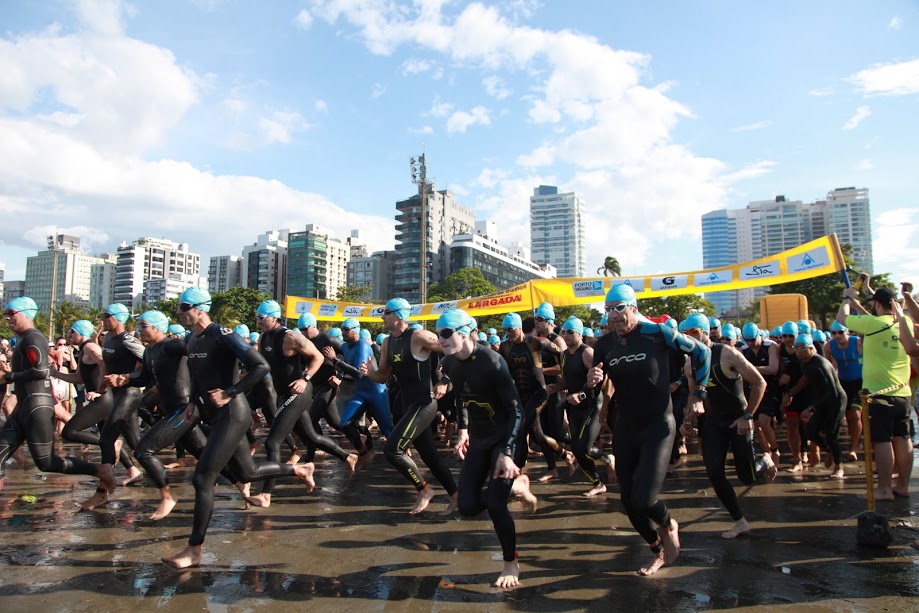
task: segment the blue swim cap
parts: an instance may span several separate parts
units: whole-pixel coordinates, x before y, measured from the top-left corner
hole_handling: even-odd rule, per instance
[[[251,332],[253,333],[250,333],[248,339],[249,337],[250,342],[255,343],[257,343],[259,339],[260,335],[256,332]]]
[[[475,318],[470,316],[470,329],[473,330],[477,330],[478,328],[478,324],[476,319]]]
[[[757,326],[754,322],[746,322],[742,328],[742,337],[747,340],[752,340],[756,338],[759,333],[759,330]]]
[[[834,320],[831,325],[831,331],[848,331],[848,328],[840,323],[838,321]]]
[[[610,290],[607,293],[605,300],[607,302],[624,302],[624,303],[637,306],[637,301],[634,289],[630,285],[623,283],[619,283],[612,286]]]
[[[823,331],[819,330],[820,329],[815,329],[812,333],[812,337],[815,342],[826,342],[826,337]]]
[[[369,330],[367,329],[361,329],[359,335],[360,333],[360,338],[365,340],[369,342],[370,340],[371,342],[371,334]]]
[[[419,330],[423,329],[423,326],[419,323],[415,322],[417,323],[410,324],[409,329],[415,330]]]
[[[705,332],[709,332],[709,318],[700,313],[692,313],[679,324],[679,331],[682,332],[691,329],[699,329]]]
[[[601,326],[609,324],[608,323],[608,315],[603,315],[600,321],[600,324]]]
[[[376,337],[375,341],[377,345],[381,346],[387,335],[383,334],[384,333],[379,333]]]
[[[250,334],[250,330],[247,325],[243,324],[239,324],[234,329],[234,333],[235,333],[244,338],[248,338]]]
[[[360,329],[360,324],[354,317],[349,317],[341,324],[340,328],[344,331],[344,329]]]
[[[813,340],[810,334],[803,333],[802,334],[798,334],[795,340],[795,344],[802,344],[808,347],[813,347]]]
[[[150,310],[152,311],[147,311],[140,315],[138,319],[140,321],[144,321],[164,333],[168,330],[169,324],[169,319],[161,312],[157,310]]]
[[[811,327],[808,321],[802,319],[797,322],[798,330],[801,333],[811,333]]]
[[[342,340],[343,336],[341,331],[339,327],[334,327],[329,330],[328,335],[333,338],[338,338],[336,339]]]
[[[554,308],[552,304],[548,302],[544,302],[539,305],[536,311],[535,315],[543,318],[549,321],[555,321],[555,315]]]
[[[401,319],[407,321],[411,314],[411,305],[405,298],[397,297],[389,300],[385,305],[385,309],[391,311]]]
[[[488,336],[487,342],[491,345],[500,345],[501,341],[499,337],[495,334],[491,334],[493,335]]]
[[[468,335],[471,331],[471,319],[465,311],[460,309],[451,309],[441,314],[436,323],[436,327],[438,331],[442,329],[452,329],[456,332]]]
[[[722,324],[718,318],[714,317],[710,317],[709,320],[709,325],[710,329],[717,328],[721,328]]]
[[[799,331],[798,325],[792,321],[786,321],[781,328],[781,335],[798,335]]]
[[[185,303],[204,312],[209,312],[211,307],[211,295],[206,289],[199,287],[190,287],[183,292],[179,298],[179,304]]]
[[[105,312],[109,314],[121,323],[125,323],[130,317],[130,311],[124,304],[118,303],[114,303],[106,307]]]
[[[311,313],[304,313],[299,317],[297,327],[301,329],[308,327],[317,327],[317,320],[315,316]]]
[[[781,337],[782,335],[782,328],[781,326],[777,326],[771,330],[771,336],[776,337]]]
[[[487,341],[487,337],[485,333],[483,332],[478,332],[477,335],[478,340],[481,341],[485,342]]]
[[[275,300],[266,300],[261,303],[257,309],[257,315],[278,318],[281,316],[281,307]]]
[[[562,329],[572,330],[579,334],[583,335],[584,331],[583,323],[580,319],[575,316],[571,316],[563,323]]]
[[[38,312],[38,308],[37,305],[33,299],[29,297],[17,297],[9,301],[5,307],[6,310],[12,310],[19,313],[23,313],[27,318],[34,320]]]
[[[489,336],[498,334],[497,333],[497,331],[495,328],[491,327],[490,326],[487,330],[487,333]]]
[[[93,324],[87,320],[78,320],[71,325],[71,329],[75,331],[79,336],[86,338],[91,338],[95,331]]]
[[[513,328],[515,329],[522,328],[522,320],[519,314],[511,312],[507,314],[504,318],[502,324],[502,328]]]
[[[584,327],[583,331],[582,333],[583,337],[588,338],[588,337],[592,338],[596,336],[593,329],[589,327]]]
[[[171,334],[178,335],[184,335],[186,331],[182,325],[178,324],[173,324],[168,327],[167,332]]]
[[[737,330],[732,324],[728,323],[723,325],[722,332],[722,336],[729,339],[736,340],[737,336]]]

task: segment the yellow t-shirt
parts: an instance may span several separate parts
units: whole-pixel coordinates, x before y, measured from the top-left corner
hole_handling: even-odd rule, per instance
[[[846,319],[846,325],[850,331],[863,335],[863,368],[862,375],[864,387],[872,394],[895,385],[904,384],[899,389],[883,394],[889,396],[912,396],[909,384],[910,373],[909,358],[899,340],[899,324],[894,323],[892,315],[875,316],[871,315],[857,315],[849,314]],[[907,318],[911,330],[912,322]]]

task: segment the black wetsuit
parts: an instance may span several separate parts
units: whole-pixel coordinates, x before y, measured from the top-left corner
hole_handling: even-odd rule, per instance
[[[601,483],[596,464],[610,464],[608,456],[602,453],[594,445],[600,430],[600,397],[590,394],[576,405],[566,401],[566,405],[572,442],[572,449],[579,466],[595,488]],[[562,373],[568,395],[584,392],[588,372],[588,368],[584,363],[583,355],[588,346],[582,343],[573,353],[567,350],[562,354],[561,361]]]
[[[766,389],[758,410],[756,414],[763,414],[778,418],[781,413],[781,393],[778,382],[778,377],[777,375],[762,375],[766,382]],[[743,356],[755,367],[769,366],[771,347],[776,344],[771,341],[763,340],[757,351],[748,345],[742,349]],[[783,348],[778,346],[780,353]]]
[[[832,454],[834,463],[838,465],[842,463],[842,453],[839,441],[839,433],[847,402],[847,397],[836,370],[829,361],[820,354],[816,354],[807,362],[802,362],[803,374],[808,377],[808,383],[811,393],[811,400],[814,411],[806,426],[808,439],[815,443],[823,450]]]
[[[513,483],[512,479],[495,479],[491,477],[500,453],[514,458],[516,449],[521,444],[523,412],[514,383],[506,364],[495,351],[476,344],[472,354],[464,361],[448,355],[441,361],[442,367],[452,381],[456,395],[460,430],[468,429],[469,444],[460,474],[458,505],[461,515],[474,516],[487,509],[497,533],[505,561],[516,560],[516,535],[514,521],[506,506]]]
[[[131,449],[136,449],[140,436],[137,413],[141,398],[141,391],[134,387],[119,387],[108,390],[112,395],[112,408],[105,422],[100,438],[100,445],[103,464],[115,464],[115,444],[119,436],[123,435],[126,442]],[[106,375],[129,374],[134,373],[138,362],[143,359],[144,348],[140,340],[131,333],[124,332],[116,335],[107,335],[102,348],[102,352]]]
[[[708,381],[710,352],[707,347],[662,324],[638,322],[630,332],[623,334],[613,331],[601,337],[594,346],[594,365],[603,365],[604,373],[614,382],[616,407],[614,452],[621,499],[632,524],[645,540],[654,547],[659,536],[652,522],[662,526],[670,523],[669,511],[659,496],[670,458],[675,431],[669,387],[669,353],[675,351],[690,355],[697,385],[705,385]],[[598,394],[600,384],[594,390]]]
[[[420,476],[416,463],[406,453],[408,446],[413,443],[425,463],[450,496],[458,490],[450,470],[438,453],[431,425],[437,414],[437,402],[433,397],[431,365],[432,359],[430,355],[424,360],[416,359],[411,350],[411,341],[415,330],[408,329],[398,336],[390,335],[385,341],[387,357],[393,374],[399,381],[402,413],[385,444],[384,451],[387,460],[394,466],[421,492],[427,484]]]
[[[30,453],[37,468],[44,472],[92,475],[97,473],[96,465],[71,457],[61,457],[54,455],[54,400],[50,379],[50,368],[47,338],[35,328],[31,328],[18,336],[18,340],[10,360],[11,372],[2,376],[6,381],[14,383],[17,405],[0,430],[0,480],[4,478],[6,461],[27,440]]]
[[[251,412],[245,401],[245,393],[268,373],[269,366],[257,351],[229,328],[212,323],[199,334],[193,332],[186,339],[188,366],[192,383],[191,399],[197,404],[200,417],[210,428],[207,443],[200,456],[193,475],[193,482],[196,492],[193,527],[189,542],[191,546],[202,545],[213,510],[215,481],[220,472],[226,465],[243,483],[294,474],[293,466],[271,462],[254,463],[244,436],[251,420]],[[234,395],[227,404],[218,408],[210,402],[209,392],[213,390],[227,390],[232,387]],[[246,376],[238,380],[237,360],[243,365],[247,372]]]
[[[556,469],[556,454],[563,452],[563,445],[570,442],[570,438],[564,424],[564,418],[566,402],[562,393],[548,394],[544,404],[540,409],[534,432],[541,447],[549,470]],[[545,339],[533,337],[540,342],[539,355],[541,363],[541,371],[560,365],[560,355],[563,350],[554,342],[558,335],[551,331]],[[547,375],[540,373],[545,385],[557,384],[559,380],[559,375]]]
[[[297,352],[290,356],[285,356],[283,352],[283,342],[288,329],[282,325],[274,329],[263,333],[259,338],[259,349],[272,371],[272,379],[278,402],[278,409],[265,444],[268,461],[280,461],[280,444],[294,430],[302,441],[309,441],[318,448],[337,457],[343,461],[347,459],[348,453],[328,437],[321,435],[315,430],[308,411],[312,400],[313,392],[312,382],[308,381],[303,393],[293,394],[290,389],[291,383],[303,377],[310,365],[304,356]],[[266,479],[261,492],[269,494],[273,491],[274,479]]]
[[[324,418],[329,426],[336,430],[341,431],[340,417],[336,400],[339,386],[331,384],[330,379],[337,376],[336,369],[331,360],[325,359],[319,369],[312,378],[313,388],[313,399],[308,412],[315,431],[320,434],[323,432],[320,420]],[[326,347],[331,347],[340,356],[342,342],[324,332],[319,332],[311,341],[320,352]],[[308,462],[313,461],[317,447],[310,440],[306,441],[307,450],[304,459]]]
[[[66,441],[89,445],[100,446],[100,434],[92,432],[90,428],[95,425],[99,425],[101,429],[112,410],[114,394],[108,389],[102,394],[79,409],[74,415],[64,426],[61,437]],[[101,375],[98,364],[88,364],[82,360],[86,345],[92,341],[84,341],[79,347],[78,370],[86,393],[97,393],[100,387]],[[119,461],[124,467],[129,469],[133,467],[129,454],[123,447],[119,455]]]

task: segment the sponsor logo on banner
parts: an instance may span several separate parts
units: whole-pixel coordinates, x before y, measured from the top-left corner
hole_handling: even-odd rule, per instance
[[[470,301],[467,307],[469,309],[490,307],[506,305],[522,302],[522,297],[519,293],[515,295],[505,296],[487,299],[475,300]]]
[[[455,309],[458,303],[457,301],[449,301],[435,304],[431,309],[432,313],[442,313],[448,310]]]
[[[411,308],[411,314],[412,316],[416,316],[420,315],[422,311],[423,305],[419,304],[420,305],[412,305]]]
[[[808,271],[813,269],[825,267],[830,265],[830,261],[827,248],[822,246],[803,253],[794,255],[787,258],[788,273],[791,274]]]
[[[593,280],[591,281],[583,281],[573,282],[572,285],[573,292],[575,297],[588,297],[599,296],[603,294],[603,280]]]
[[[344,308],[343,313],[344,317],[360,317],[363,313],[366,307],[350,305]]]
[[[633,288],[636,293],[640,293],[645,291],[645,280],[643,276],[638,278],[615,278],[610,280],[610,289],[613,285],[620,284],[624,284]]]
[[[697,274],[695,275],[693,285],[697,287],[701,287],[729,283],[733,281],[733,275],[732,271],[728,270],[726,271],[722,271]]]
[[[338,308],[338,304],[321,304],[319,310],[319,316],[334,316]]]
[[[780,272],[780,266],[778,261],[771,261],[740,268],[740,280],[757,279],[779,276]]]
[[[655,277],[651,277],[651,290],[656,291],[676,289],[682,289],[688,287],[688,275],[669,275],[671,276]]]
[[[382,317],[383,314],[385,310],[385,306],[376,306],[378,307],[373,307],[370,312],[369,316],[374,317]]]
[[[312,302],[296,301],[295,306],[295,312],[302,315],[302,314],[310,312],[312,309]]]

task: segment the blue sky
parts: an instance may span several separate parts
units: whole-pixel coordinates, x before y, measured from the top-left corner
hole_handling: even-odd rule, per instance
[[[410,2],[342,0],[247,2],[240,0],[165,0],[154,2],[8,0],[0,5],[0,262],[6,263],[6,279],[23,279],[26,260],[55,228],[82,236],[92,252],[111,250],[121,241],[156,235],[187,243],[204,258],[238,252],[265,231],[316,223],[334,229],[341,239],[357,227],[374,249],[393,246],[395,202],[413,194],[408,158],[426,150],[429,175],[478,215],[498,221],[501,242],[528,241],[528,198],[539,183],[576,191],[587,202],[590,270],[614,254],[629,275],[701,268],[700,215],[716,208],[735,208],[780,194],[810,203],[838,186],[870,187],[876,272],[891,272],[897,280],[919,271],[919,8],[915,2],[782,1],[751,7],[729,2],[632,3],[601,1]]]

